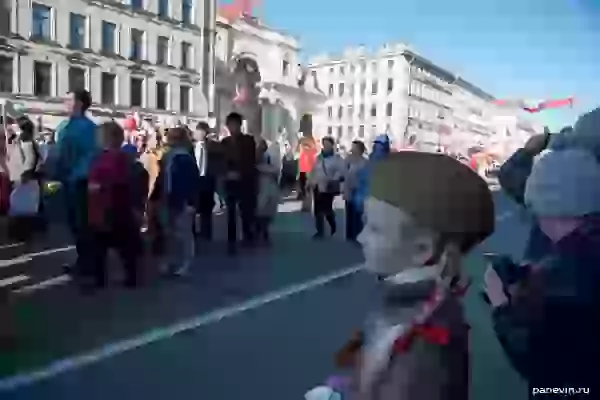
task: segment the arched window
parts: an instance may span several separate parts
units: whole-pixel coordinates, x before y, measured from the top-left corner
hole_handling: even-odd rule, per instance
[[[282,75],[285,77],[289,76],[290,70],[290,66],[289,55],[285,54],[282,60]]]

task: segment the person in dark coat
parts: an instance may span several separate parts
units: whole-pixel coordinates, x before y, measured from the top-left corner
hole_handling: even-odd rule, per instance
[[[224,138],[221,142],[224,160],[224,184],[228,221],[228,250],[231,254],[236,252],[237,234],[237,218],[238,206],[241,214],[243,237],[244,242],[249,245],[254,243],[255,235],[254,229],[258,187],[258,178],[256,148],[256,143],[253,136],[243,134],[241,129],[243,118],[239,113],[230,113],[226,119],[226,124],[231,136]]]
[[[600,166],[592,153],[581,149],[566,149],[543,154],[535,163],[526,184],[524,202],[535,215],[540,231],[551,241],[552,246],[541,261],[530,266],[528,274],[517,283],[507,287],[495,269],[490,267],[485,274],[486,291],[493,308],[494,325],[498,338],[514,367],[528,382],[532,390],[530,396],[545,398],[547,388],[573,388],[573,392],[562,398],[575,398],[581,388],[591,390],[593,398],[599,398],[596,364],[600,356],[600,292],[597,287],[600,282],[600,187]]]

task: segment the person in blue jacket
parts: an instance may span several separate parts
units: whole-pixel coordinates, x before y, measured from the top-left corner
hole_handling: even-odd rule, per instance
[[[389,137],[385,134],[381,134],[375,138],[366,166],[361,169],[358,174],[356,186],[351,195],[350,200],[357,211],[362,215],[364,207],[364,203],[368,193],[371,167],[373,163],[386,157],[391,151],[391,145]],[[360,229],[356,234],[360,234]]]
[[[98,151],[96,135],[96,124],[85,115],[91,104],[91,94],[85,90],[78,90],[69,93],[68,105],[70,117],[58,126],[56,137],[56,143],[46,162],[47,169],[50,177],[62,183],[64,191],[68,223],[75,240],[77,255],[76,265],[81,273],[80,267],[85,265],[81,258],[85,256],[85,239],[87,231],[87,212],[88,174],[91,163]],[[73,271],[72,266],[67,266],[68,271]]]

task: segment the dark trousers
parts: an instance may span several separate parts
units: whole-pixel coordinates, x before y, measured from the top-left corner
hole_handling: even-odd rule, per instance
[[[138,267],[140,256],[142,252],[142,240],[139,228],[135,223],[131,222],[130,223],[122,224],[109,231],[103,232],[90,230],[89,235],[90,242],[87,247],[88,255],[85,275],[93,279],[95,284],[103,287],[106,283],[107,277],[106,260],[109,249],[115,249],[121,260],[125,275],[125,284],[129,286],[135,286],[138,281]]]
[[[67,218],[69,226],[75,241],[77,256],[77,260],[76,264],[79,265],[83,263],[83,257],[85,257],[86,247],[88,240],[88,230],[87,216],[88,212],[87,208],[88,184],[87,180],[80,180],[73,183],[67,184],[65,193],[66,197],[67,211]]]
[[[298,183],[298,199],[300,200],[306,197],[307,188],[307,173],[303,172],[299,172]]]
[[[328,221],[331,230],[331,234],[334,234],[337,228],[335,214],[333,210],[333,201],[335,196],[331,193],[326,193],[322,192],[316,187],[313,194],[313,207],[315,222],[316,232],[319,236],[324,234],[324,218]]]
[[[346,221],[346,240],[355,240],[361,232],[363,228],[363,213],[361,209],[357,207],[354,203],[350,201],[346,201],[345,205]]]
[[[253,241],[255,236],[255,217],[257,198],[257,183],[253,180],[249,179],[240,181],[229,181],[225,182],[225,191],[227,212],[228,228],[228,241],[229,245],[234,245],[237,241],[237,223],[238,207],[241,216],[243,239],[249,242]]]
[[[200,188],[197,211],[200,216],[200,226],[195,228],[198,229],[197,234],[204,239],[210,240],[212,238],[213,224],[213,211],[215,204],[216,181],[214,177],[205,176],[200,178]]]

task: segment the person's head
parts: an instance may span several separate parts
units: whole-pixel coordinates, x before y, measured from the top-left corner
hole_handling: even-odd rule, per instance
[[[493,232],[494,226],[494,207],[491,193],[485,181],[468,167],[445,155],[415,152],[397,152],[374,164],[369,184],[369,194],[365,203],[366,225],[358,239],[362,246],[367,270],[381,276],[392,276],[407,270],[433,266],[432,272],[441,273],[440,267],[444,267],[444,253],[451,254],[453,259],[467,252]]]
[[[586,216],[600,214],[600,164],[591,152],[581,149],[565,149],[556,151],[548,150],[539,156],[526,183],[525,196],[525,203],[536,217],[542,230],[549,238],[555,242],[568,235],[582,223]]]
[[[232,136],[242,134],[242,130],[243,118],[241,114],[235,112],[231,112],[226,118],[226,124],[227,128]]]
[[[84,115],[89,108],[92,102],[91,96],[89,92],[83,89],[81,90],[76,90],[68,93],[67,103],[68,112],[73,116],[79,116]]]
[[[329,154],[334,152],[335,145],[335,141],[332,136],[327,136],[322,139],[322,152],[326,154]]]
[[[383,134],[376,137],[374,141],[370,157],[373,159],[380,159],[388,155],[391,151],[391,144],[388,135]]]
[[[202,141],[206,140],[211,130],[209,125],[208,124],[208,123],[202,121],[197,124],[196,129],[196,139],[200,141]]]
[[[356,140],[352,142],[352,145],[350,153],[355,156],[359,156],[362,157],[366,150],[365,143],[359,140]]]
[[[167,142],[168,146],[173,147],[186,147],[189,143],[189,137],[188,132],[184,129],[180,127],[176,127],[168,129],[167,134]]]
[[[31,141],[34,139],[35,133],[34,134],[35,128],[33,123],[28,117],[24,116],[18,119],[17,122],[20,132],[19,137],[21,141]]]
[[[125,133],[123,129],[116,121],[111,121],[100,124],[97,129],[98,134],[97,137],[99,146],[103,149],[109,150],[120,149],[125,139]]]

